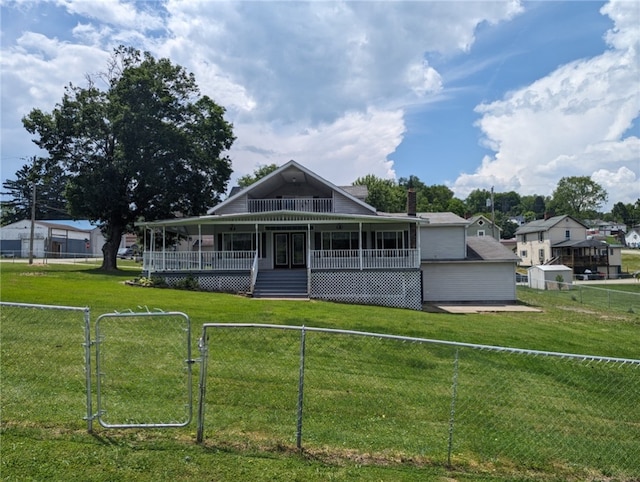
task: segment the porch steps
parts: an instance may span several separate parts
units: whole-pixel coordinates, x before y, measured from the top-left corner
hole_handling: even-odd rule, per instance
[[[308,298],[307,285],[307,269],[296,269],[286,270],[267,270],[259,272],[256,281],[253,294],[254,298]]]

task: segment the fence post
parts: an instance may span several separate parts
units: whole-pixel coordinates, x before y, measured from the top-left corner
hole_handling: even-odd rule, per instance
[[[304,379],[305,354],[306,338],[305,325],[303,325],[301,330],[300,353],[299,381],[298,392],[297,419],[296,445],[298,450],[302,450],[302,432],[303,410]]]
[[[198,414],[197,417],[197,443],[202,443],[203,439],[205,405],[206,383],[207,360],[208,356],[208,337],[206,327],[204,327],[198,346],[200,351],[200,359],[201,365],[200,369],[199,386]]]
[[[455,414],[455,408],[457,393],[458,378],[459,356],[459,348],[456,348],[455,352],[454,363],[454,367],[452,385],[452,394],[450,410],[449,430],[448,437],[448,442],[447,465],[451,468],[451,459],[453,439],[454,424]]]
[[[91,348],[92,344],[91,339],[90,316],[90,312],[89,308],[85,308],[84,312],[85,338],[84,346],[85,348],[85,373],[86,395],[87,417],[86,415],[87,425],[87,431],[92,434],[92,427],[93,415],[92,404],[91,357]]]

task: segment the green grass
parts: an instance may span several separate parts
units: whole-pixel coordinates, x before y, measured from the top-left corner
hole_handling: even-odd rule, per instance
[[[624,480],[630,472],[606,460],[593,462],[601,469],[587,469],[595,452],[607,452],[606,441],[616,436],[621,450],[637,450],[638,438],[629,437],[626,425],[639,419],[637,400],[628,400],[630,390],[640,391],[628,382],[627,372],[584,365],[470,351],[460,352],[460,384],[453,470],[446,468],[441,451],[447,435],[453,350],[447,347],[403,346],[399,350],[396,342],[309,333],[303,455],[294,451],[298,350],[298,332],[220,331],[212,332],[204,445],[195,445],[195,424],[176,430],[108,430],[97,427],[94,436],[85,433],[83,388],[82,325],[77,313],[58,313],[54,326],[38,310],[13,327],[2,317],[2,403],[1,478],[7,480],[475,480]],[[518,288],[522,301],[543,308],[543,313],[495,313],[456,315],[318,302],[254,300],[232,295],[139,288],[123,285],[140,272],[134,263],[121,263],[124,272],[108,275],[80,265],[29,266],[17,263],[1,263],[1,300],[90,307],[93,321],[99,314],[143,308],[186,312],[192,320],[195,341],[204,322],[253,322],[338,328],[514,347],[638,359],[640,317],[637,313],[585,307],[574,300]],[[114,323],[105,323],[106,336],[121,341],[104,347],[109,415],[117,420],[135,414],[174,418],[182,416],[180,395],[163,398],[183,379],[164,364],[178,348],[156,327],[136,323],[133,337]],[[588,454],[577,467],[554,464],[554,456],[532,442],[546,434],[540,424],[556,423],[555,437],[580,461],[581,454]],[[582,424],[589,427],[587,440],[575,430]],[[145,409],[159,397],[158,411]],[[518,463],[518,455],[532,461],[525,467]],[[532,387],[539,387],[539,396],[531,397]],[[147,364],[155,355],[159,365]],[[522,426],[509,426],[517,419]]]

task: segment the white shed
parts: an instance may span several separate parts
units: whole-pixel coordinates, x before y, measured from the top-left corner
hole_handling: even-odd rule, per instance
[[[554,290],[561,289],[566,286],[563,284],[571,284],[573,279],[573,272],[571,268],[564,265],[538,265],[528,268],[528,286],[531,288],[543,290]]]

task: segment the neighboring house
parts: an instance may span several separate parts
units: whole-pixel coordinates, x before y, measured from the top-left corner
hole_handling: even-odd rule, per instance
[[[68,221],[46,221],[38,220],[34,222],[33,247],[33,255],[38,258],[53,257],[93,256],[101,253],[101,250],[104,240],[98,228],[93,228],[87,223]],[[22,220],[0,228],[0,251],[3,256],[29,257],[31,238],[31,220]]]
[[[625,233],[627,231],[627,227],[625,224],[613,222],[599,221],[596,226],[597,234],[604,237],[611,236],[617,236],[621,233]]]
[[[213,291],[242,292],[257,296],[301,296],[315,299],[421,309],[423,301],[515,302],[515,269],[518,258],[491,237],[467,237],[467,220],[451,213],[415,213],[415,192],[409,191],[406,213],[382,213],[363,201],[367,192],[359,186],[341,188],[325,180],[295,161],[291,161],[246,188],[234,191],[227,199],[210,210],[206,216],[139,223],[152,237],[151,246],[161,246],[154,238],[168,232],[180,233],[188,241],[159,250],[145,250],[142,269],[150,276],[162,276],[170,286],[188,277],[194,277],[202,289]]]
[[[640,248],[640,228],[633,228],[626,234],[625,239],[626,246],[633,248]]]
[[[467,236],[490,236],[499,241],[501,237],[501,233],[502,229],[483,215],[475,215],[468,219]]]
[[[533,221],[522,226],[516,231],[517,243],[517,252],[521,259],[521,264],[525,266],[563,264],[573,269],[574,274],[581,274],[586,272],[600,273],[608,277],[620,275],[621,271],[621,247],[610,245],[606,242],[594,239],[587,235],[588,227],[583,223],[568,215],[561,215],[542,220]]]

